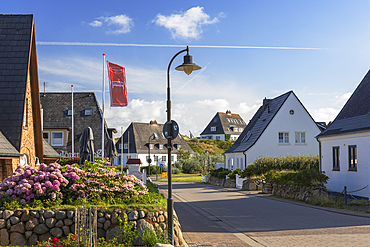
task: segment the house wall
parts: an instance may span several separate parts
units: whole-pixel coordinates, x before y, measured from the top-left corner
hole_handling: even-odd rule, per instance
[[[127,154],[123,154],[123,166],[128,166],[126,165],[128,158],[128,156],[130,156],[129,158],[136,158],[140,159],[143,164],[140,166],[143,167],[148,166],[147,158],[148,154],[142,154],[132,153],[128,155]],[[160,160],[164,155],[166,158],[166,162],[161,161],[163,162],[161,163],[167,166],[168,156],[166,152],[166,154],[162,153],[151,153],[150,156],[152,160],[151,165],[155,166],[159,166]],[[121,159],[120,155],[122,155],[119,153],[114,162],[116,166],[120,166],[121,164]],[[177,160],[177,154],[173,153],[170,154],[174,157],[174,160],[172,162],[173,165]],[[156,161],[154,161],[154,156],[158,157],[158,162]]]
[[[20,152],[21,154],[25,154],[27,157],[27,161],[29,165],[34,165],[35,163],[36,151],[35,146],[34,123],[32,104],[31,89],[30,76],[28,72],[27,81],[26,91],[25,98],[25,107],[26,108],[23,110],[27,112],[22,116],[27,119],[26,120],[26,121],[23,125],[22,130],[21,141]]]
[[[368,133],[352,134],[333,137],[320,138],[321,144],[321,159],[322,169],[326,174],[330,178],[326,187],[330,190],[342,192],[345,186],[347,186],[347,191],[352,191],[360,189],[368,185],[370,186],[370,167],[369,169],[370,161],[370,152],[368,151],[370,147],[370,132],[366,132]],[[357,171],[349,171],[348,145],[357,145]],[[333,159],[332,148],[339,145],[339,151],[340,171],[333,171]],[[370,189],[368,186],[366,189],[354,193],[352,194],[369,198],[370,198]]]
[[[252,164],[257,157],[262,156],[285,156],[289,154],[294,156],[299,155],[303,155],[318,154],[319,150],[319,146],[315,136],[321,132],[310,116],[295,96],[292,93],[287,99],[255,144],[247,151],[247,164]],[[289,132],[289,144],[279,144],[278,132]],[[305,132],[306,144],[295,144],[295,132]],[[290,110],[294,110],[294,114],[290,115]]]
[[[239,168],[242,170],[246,169],[245,168],[245,157],[244,153],[240,153],[234,153],[226,154],[225,157],[225,168],[233,171],[238,168]]]

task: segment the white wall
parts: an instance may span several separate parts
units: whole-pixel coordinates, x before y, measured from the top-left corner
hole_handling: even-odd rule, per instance
[[[366,132],[368,133],[353,134],[331,137],[320,138],[322,149],[321,153],[322,169],[330,179],[329,180],[326,186],[328,189],[340,192],[347,186],[347,191],[352,191],[360,189],[370,184],[370,171],[369,167],[370,161],[370,132]],[[357,171],[348,171],[349,169],[348,145],[357,145]],[[339,146],[340,162],[340,171],[333,171],[332,147]],[[366,189],[352,194],[370,198],[370,190],[368,186]]]
[[[317,141],[314,137],[320,133],[319,129],[307,112],[302,106],[294,94],[290,94],[290,95],[258,140],[246,153],[247,157],[247,165],[252,164],[257,157],[262,156],[285,156],[289,154],[293,156],[300,155],[318,154],[319,150],[319,145]],[[306,140],[306,144],[295,144],[295,132],[305,132]],[[278,132],[289,132],[289,144],[279,144]],[[289,114],[290,110],[294,110],[294,115]],[[227,158],[232,157],[228,155]]]
[[[246,169],[245,168],[245,156],[244,154],[240,152],[241,153],[231,153],[225,154],[225,168],[233,171],[234,170],[238,168],[239,168],[242,170]]]

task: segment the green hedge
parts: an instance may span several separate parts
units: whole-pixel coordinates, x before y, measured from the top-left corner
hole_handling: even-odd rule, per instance
[[[245,177],[255,176],[259,176],[263,175],[272,170],[281,171],[285,170],[288,171],[301,171],[306,169],[310,169],[314,170],[319,171],[319,159],[318,155],[309,155],[293,156],[289,155],[284,157],[280,156],[276,157],[271,157],[261,156],[257,159],[243,171],[242,176]]]

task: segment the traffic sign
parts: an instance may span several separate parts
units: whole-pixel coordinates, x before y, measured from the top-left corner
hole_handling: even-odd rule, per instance
[[[172,120],[171,121],[170,123],[167,122],[164,124],[163,131],[165,138],[168,139],[174,140],[177,137],[179,133],[179,127],[176,121]],[[171,129],[171,133],[168,133],[168,124],[172,125],[171,126],[170,131]]]
[[[163,164],[160,164],[160,167],[163,167]]]

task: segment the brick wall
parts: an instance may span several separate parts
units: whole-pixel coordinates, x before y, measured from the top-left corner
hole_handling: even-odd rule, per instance
[[[26,101],[25,99],[26,114],[23,115],[26,120],[23,125],[22,130],[21,144],[20,151],[21,154],[26,154],[27,158],[27,161],[30,166],[34,165],[36,154],[35,146],[34,131],[33,113],[32,108],[31,86],[30,79],[30,75],[28,72],[28,76],[26,90]],[[14,169],[16,168],[17,164],[15,164],[15,168],[13,163],[13,169]]]

